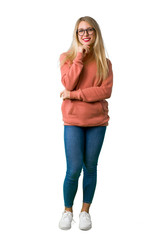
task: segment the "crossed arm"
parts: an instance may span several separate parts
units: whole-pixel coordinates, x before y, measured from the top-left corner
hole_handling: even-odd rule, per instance
[[[76,99],[81,101],[90,102],[94,102],[110,98],[112,90],[113,82],[113,76],[112,65],[110,61],[109,62],[109,74],[106,79],[102,82],[101,86],[97,87],[91,87],[83,89],[73,90],[76,85],[78,81],[78,77],[79,77],[78,73],[80,74],[81,71],[82,70],[83,66],[80,71],[80,66],[79,65],[79,70],[80,72],[76,72],[73,71],[73,69],[76,71],[75,64],[77,63],[72,64],[72,68],[70,68],[70,72],[64,75],[62,73],[62,82],[66,89],[64,90],[60,93],[60,97],[63,97],[63,100],[68,98],[69,99]],[[69,74],[74,73],[72,72],[76,73],[77,74],[73,74],[69,81],[67,81],[69,76]]]

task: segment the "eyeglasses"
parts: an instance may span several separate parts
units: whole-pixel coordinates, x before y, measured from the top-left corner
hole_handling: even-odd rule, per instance
[[[78,29],[77,32],[79,36],[83,36],[85,33],[86,30],[87,34],[92,35],[95,30],[94,28],[88,28],[86,29]]]

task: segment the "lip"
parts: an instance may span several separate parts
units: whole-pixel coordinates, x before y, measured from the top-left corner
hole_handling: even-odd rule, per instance
[[[83,41],[88,42],[89,42],[91,38],[83,38]]]

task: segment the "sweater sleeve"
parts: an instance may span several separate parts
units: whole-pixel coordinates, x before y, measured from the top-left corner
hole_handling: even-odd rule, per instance
[[[67,62],[65,62],[61,68],[61,81],[64,86],[68,91],[72,91],[76,86],[79,80],[79,76],[82,70],[83,66],[82,57],[82,53],[80,52],[78,52],[76,58],[74,59],[72,64],[70,64]],[[60,62],[64,59],[65,55],[66,54],[61,54],[60,57]]]
[[[112,92],[113,80],[113,74],[111,61],[109,61],[109,73],[107,78],[102,82],[101,86],[85,88],[86,89],[80,89],[73,91],[70,92],[70,99],[75,99],[87,102],[94,102],[99,101],[110,98]]]

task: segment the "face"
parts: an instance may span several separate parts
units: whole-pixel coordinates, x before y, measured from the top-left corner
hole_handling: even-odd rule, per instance
[[[78,30],[79,34],[78,34],[78,38],[79,42],[83,45],[90,45],[94,44],[95,40],[95,30],[92,30],[92,26],[87,22],[86,21],[82,21],[79,23]],[[88,31],[85,31],[84,34],[85,35],[79,35],[81,34],[83,34],[83,30],[87,30],[85,29],[88,29]]]

